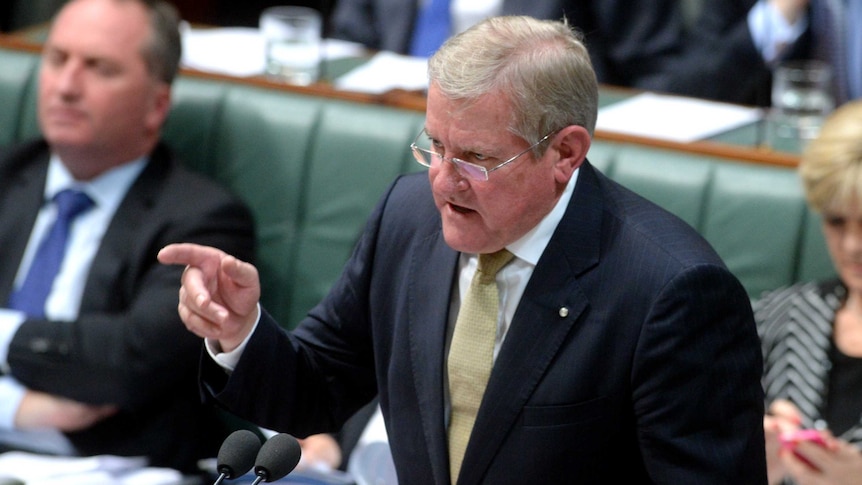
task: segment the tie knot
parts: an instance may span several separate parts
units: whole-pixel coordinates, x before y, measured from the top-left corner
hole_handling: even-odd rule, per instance
[[[90,208],[94,204],[91,198],[83,191],[70,189],[66,189],[56,194],[53,201],[57,204],[58,220],[64,220],[68,221]]]
[[[500,269],[513,259],[514,255],[506,249],[501,250],[493,253],[483,254],[479,254],[479,257],[477,271],[481,273],[481,280],[485,283],[489,283],[494,280]]]

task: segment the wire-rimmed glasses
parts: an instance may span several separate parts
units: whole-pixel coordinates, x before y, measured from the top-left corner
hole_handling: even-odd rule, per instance
[[[443,160],[453,163],[461,174],[468,176],[472,180],[483,182],[488,180],[489,173],[499,169],[513,162],[551,137],[556,131],[550,132],[528,148],[492,168],[488,168],[453,157],[446,157],[434,151],[425,148],[419,147],[416,143],[425,132],[424,128],[416,137],[410,145],[414,157],[419,164],[429,168],[438,164]]]

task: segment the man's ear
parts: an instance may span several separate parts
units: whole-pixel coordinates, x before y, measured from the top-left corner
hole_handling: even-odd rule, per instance
[[[563,183],[567,183],[576,169],[582,164],[585,159],[591,143],[591,136],[583,126],[571,125],[559,131],[555,137],[551,149],[555,149],[558,153],[559,157],[555,165],[558,180]]]
[[[165,122],[170,112],[171,106],[171,100],[172,94],[170,85],[166,83],[159,83],[154,89],[153,95],[151,99],[151,108],[146,120],[147,129],[158,132]]]

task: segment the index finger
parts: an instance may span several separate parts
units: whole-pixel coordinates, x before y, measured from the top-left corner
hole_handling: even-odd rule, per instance
[[[221,250],[211,247],[190,243],[177,243],[166,246],[160,250],[157,256],[158,260],[163,264],[168,264],[200,266],[213,258],[220,259],[224,254]]]

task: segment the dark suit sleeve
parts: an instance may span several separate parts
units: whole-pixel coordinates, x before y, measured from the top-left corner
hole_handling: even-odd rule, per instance
[[[592,9],[592,18],[573,25],[583,31],[599,82],[607,84],[652,89],[659,83],[667,69],[666,64],[678,48],[683,32],[683,23],[677,3],[671,0],[659,0],[647,2],[633,2],[625,0],[600,0],[591,2],[589,7],[584,6],[585,2],[571,2],[572,17],[576,23],[581,10]]]
[[[671,61],[666,85],[657,87],[673,93],[721,101],[764,106],[769,106],[771,75],[770,69],[755,46],[748,23],[748,13],[755,2],[751,0],[707,0],[703,5],[701,15],[691,30],[686,33],[686,38],[681,50]]]
[[[377,395],[377,383],[374,372],[374,348],[370,327],[370,291],[372,266],[366,261],[373,261],[382,217],[389,194],[385,194],[369,218],[363,233],[341,275],[326,296],[292,332],[288,332],[264,310],[237,366],[229,376],[205,353],[201,355],[201,389],[205,400],[215,402],[241,417],[270,429],[283,430],[300,437],[322,432],[335,432],[353,415]]]
[[[20,327],[11,342],[8,359],[13,375],[29,388],[89,403],[110,403],[132,410],[151,405],[166,396],[173,400],[177,393],[186,393],[196,374],[200,339],[186,330],[177,313],[177,303],[182,267],[161,265],[156,258],[157,252],[168,243],[191,242],[215,246],[246,260],[254,260],[254,223],[247,208],[221,188],[180,168],[164,169],[148,167],[136,182],[119,208],[93,262],[84,292],[79,318],[69,322],[29,320]]]
[[[600,83],[649,89],[657,84],[666,71],[664,63],[678,48],[683,28],[682,19],[677,3],[672,0],[632,1],[626,0],[551,0],[538,2],[534,0],[503,0],[501,15],[526,15],[541,19],[559,20],[565,17],[570,26],[582,33],[598,79]]]
[[[632,377],[634,409],[644,462],[651,477],[660,483],[762,483],[759,477],[765,477],[764,439],[762,429],[763,397],[759,381],[762,371],[759,344],[748,298],[738,281],[724,268],[712,265],[699,265],[680,273],[664,288],[649,314],[637,347]]]
[[[360,43],[371,49],[378,50],[385,50],[403,54],[407,53],[415,15],[417,2],[401,0],[339,0],[335,5],[330,22],[330,33],[332,37],[344,40]]]

